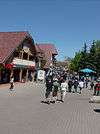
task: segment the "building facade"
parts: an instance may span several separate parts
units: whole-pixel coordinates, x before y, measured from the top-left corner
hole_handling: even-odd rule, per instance
[[[35,72],[40,69],[45,69],[49,68],[51,64],[54,65],[56,60],[55,61],[55,56],[58,54],[56,49],[54,45],[50,44],[35,44],[33,39],[29,33],[27,32],[0,32],[0,83],[6,83],[10,81],[10,78],[13,74],[15,82],[24,82],[29,80],[32,81],[34,77],[34,72]]]
[[[29,78],[31,81],[32,77],[32,73],[34,72],[36,64],[36,51],[34,43],[34,41],[28,32],[0,32],[0,83],[4,83],[9,82],[11,74],[12,75],[14,75],[14,80],[22,82],[23,81],[27,81]]]
[[[58,53],[56,47],[52,44],[48,43],[50,44],[43,43],[45,44],[37,44],[37,47],[43,52],[44,56],[45,63],[43,67],[44,69],[48,69],[51,65],[54,66],[56,65],[56,55],[58,55]],[[41,61],[41,63],[42,63],[42,62]]]

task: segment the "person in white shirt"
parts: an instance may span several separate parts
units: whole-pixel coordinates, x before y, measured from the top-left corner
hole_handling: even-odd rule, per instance
[[[79,82],[80,93],[79,91],[80,95],[81,93],[81,92],[84,86],[84,83],[81,79]]]
[[[61,84],[61,101],[64,102],[65,94],[66,96],[66,91],[68,87],[68,85],[66,81],[67,80],[63,80]]]

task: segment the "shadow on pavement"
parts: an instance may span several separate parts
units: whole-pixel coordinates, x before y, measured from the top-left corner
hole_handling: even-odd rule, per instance
[[[94,111],[100,113],[100,109],[94,109]]]
[[[41,101],[41,103],[47,104],[51,104],[46,101]]]
[[[52,103],[53,105],[55,102],[55,101],[51,101],[49,102],[45,101],[41,101],[41,103],[48,104]],[[56,101],[59,102],[64,102],[61,100],[57,99]]]

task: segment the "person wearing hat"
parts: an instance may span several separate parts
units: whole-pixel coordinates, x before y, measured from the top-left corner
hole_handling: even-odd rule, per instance
[[[92,94],[97,96],[100,95],[100,77],[97,81],[97,83],[95,85],[94,90],[94,94]]]

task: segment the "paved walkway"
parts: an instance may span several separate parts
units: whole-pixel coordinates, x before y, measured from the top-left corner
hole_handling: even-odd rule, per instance
[[[1,87],[0,88],[0,134],[100,134],[100,114],[99,112],[95,112],[94,109],[100,109],[100,104],[97,104],[89,103],[89,99],[92,94],[92,92],[85,89],[83,90],[82,94],[67,93],[64,103],[51,104],[49,105],[41,103],[44,97],[44,94],[45,88],[43,84],[29,83],[24,84],[26,83],[20,84],[16,84],[15,88],[16,92],[12,93],[9,92],[9,85]]]

